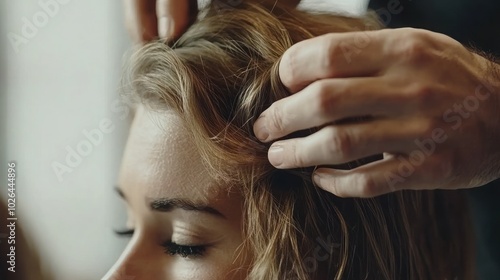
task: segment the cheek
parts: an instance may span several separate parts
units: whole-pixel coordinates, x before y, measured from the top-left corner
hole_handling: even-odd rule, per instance
[[[171,271],[169,279],[196,280],[202,279],[207,280],[222,280],[245,279],[247,275],[247,271],[241,263],[233,263],[234,260],[229,260],[225,258],[221,259],[214,258],[209,260],[208,259],[197,261],[176,260],[171,263]],[[226,255],[231,255],[230,253]]]
[[[169,256],[164,254],[157,244],[150,242],[151,238],[138,239],[140,238],[133,238],[115,265],[103,279],[108,280],[122,279],[128,276],[140,279],[156,279],[201,280],[221,280],[246,279],[247,271],[243,262],[242,253],[237,258],[234,254],[235,248],[221,248],[204,257],[196,259],[187,259],[176,256]]]
[[[170,279],[181,279],[186,280],[188,279],[221,280],[246,279],[250,265],[250,258],[245,251],[238,250],[241,246],[241,239],[237,238],[235,233],[234,239],[227,235],[228,240],[218,248],[213,248],[205,257],[191,260],[179,258],[173,258],[169,268],[172,273]],[[231,233],[229,229],[227,233]]]

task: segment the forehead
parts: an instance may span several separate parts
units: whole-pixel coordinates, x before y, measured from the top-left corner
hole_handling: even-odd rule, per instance
[[[185,126],[181,118],[174,111],[166,111],[156,112],[139,107],[133,121],[123,159],[119,181],[126,193],[135,192],[141,192],[141,196],[154,197],[185,197],[196,200],[206,201],[211,193],[220,188],[214,188],[215,181],[209,177],[190,133]]]

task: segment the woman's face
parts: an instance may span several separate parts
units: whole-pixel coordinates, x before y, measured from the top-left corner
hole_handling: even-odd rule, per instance
[[[120,174],[118,190],[127,203],[128,219],[126,228],[134,230],[131,240],[120,258],[104,279],[208,279],[244,279],[246,274],[245,253],[237,249],[242,243],[242,197],[237,193],[228,191],[227,187],[217,185],[208,175],[190,135],[179,116],[172,112],[153,112],[141,107],[137,112],[133,122],[125,151]]]

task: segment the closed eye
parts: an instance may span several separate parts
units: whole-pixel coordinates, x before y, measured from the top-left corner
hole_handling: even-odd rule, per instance
[[[178,244],[171,241],[167,241],[162,244],[164,248],[166,253],[173,256],[178,255],[184,258],[193,257],[199,257],[203,255],[204,254],[206,250],[206,246],[202,245],[191,246]]]
[[[160,245],[164,248],[164,252],[172,256],[178,255],[184,258],[190,258],[203,256],[206,250],[207,246],[203,245],[195,245],[197,246],[190,245],[186,245],[178,244],[174,242],[170,241],[166,241]],[[131,237],[134,233],[134,229],[126,229],[122,230],[114,230],[115,234],[116,234],[120,237]]]

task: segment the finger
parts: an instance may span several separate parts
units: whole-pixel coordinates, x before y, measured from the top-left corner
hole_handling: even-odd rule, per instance
[[[320,80],[313,83],[301,91],[286,98],[277,101],[261,114],[254,125],[254,132],[259,141],[268,142],[280,138],[293,132],[313,127],[317,127],[346,118],[360,116],[392,116],[406,114],[414,110],[417,103],[411,102],[404,102],[405,95],[401,93],[398,85],[392,84],[382,77],[370,78],[345,78]]]
[[[416,159],[416,157],[403,155],[393,156],[361,166],[351,170],[339,170],[324,168],[317,169],[313,175],[314,183],[319,187],[327,191],[340,197],[357,197],[368,198],[400,190],[435,189],[443,185],[440,178],[444,178],[447,171],[438,167],[443,166],[432,157],[424,157],[420,159]]]
[[[157,23],[155,9],[156,0],[124,0],[124,4],[126,25],[131,37],[134,42],[144,42],[149,41],[153,39],[158,36],[157,27]]]
[[[186,29],[193,18],[193,16],[197,11],[197,1],[189,0],[158,0],[156,7],[156,15],[158,19],[158,30],[160,38],[176,38],[180,36]]]
[[[277,168],[283,169],[321,165],[334,165],[346,163],[386,152],[394,154],[408,152],[415,148],[414,140],[418,138],[422,133],[422,125],[417,121],[410,121],[403,119],[392,120],[390,119],[376,119],[374,120],[347,124],[326,126],[317,132],[306,137],[280,141],[274,143],[269,150],[268,157],[271,164]]]
[[[295,93],[314,81],[327,78],[372,76],[382,70],[387,60],[382,54],[384,49],[380,41],[380,31],[362,31],[358,32],[332,33],[302,41],[294,45],[285,52],[280,62],[279,69],[279,74],[282,82],[291,92]]]

